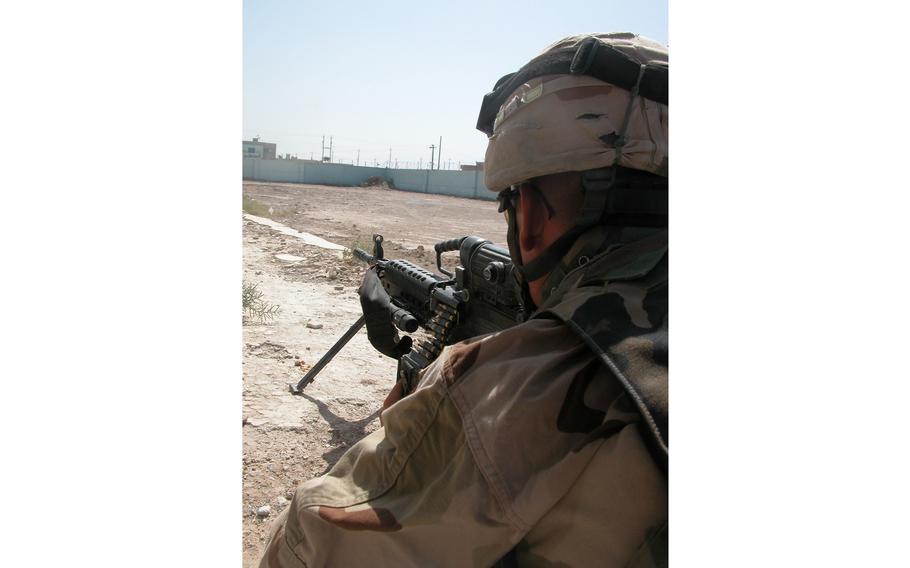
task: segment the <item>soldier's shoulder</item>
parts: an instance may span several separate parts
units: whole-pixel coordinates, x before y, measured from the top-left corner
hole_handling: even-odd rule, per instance
[[[446,348],[441,370],[441,374],[448,384],[453,385],[469,374],[473,376],[472,380],[481,381],[492,380],[483,378],[490,375],[503,379],[502,371],[505,367],[538,369],[547,361],[553,361],[573,355],[583,348],[583,343],[565,324],[555,319],[542,319],[531,320],[493,334],[467,340]]]
[[[533,320],[479,340],[453,346],[442,366],[448,392],[460,415],[464,438],[479,469],[499,502],[529,527],[567,491],[599,445],[589,434],[605,421],[623,390],[582,340],[559,320]]]

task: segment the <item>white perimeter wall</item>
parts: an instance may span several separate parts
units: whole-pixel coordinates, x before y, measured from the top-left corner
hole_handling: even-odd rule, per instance
[[[483,171],[437,170],[422,170],[370,167],[365,167],[343,164],[306,163],[294,160],[268,160],[256,158],[243,158],[243,178],[248,180],[347,186],[359,186],[370,177],[379,176],[390,182],[394,187],[401,190],[489,200],[494,200],[496,196],[483,185]]]

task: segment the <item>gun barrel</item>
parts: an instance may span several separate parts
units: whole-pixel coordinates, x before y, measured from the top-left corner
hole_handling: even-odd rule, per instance
[[[352,253],[359,259],[367,263],[371,264],[376,262],[376,258],[365,251],[359,248],[355,248]]]

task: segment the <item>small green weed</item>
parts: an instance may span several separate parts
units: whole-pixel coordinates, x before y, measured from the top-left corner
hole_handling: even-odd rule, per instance
[[[257,216],[267,216],[269,207],[261,203],[260,203],[249,197],[243,195],[243,211],[249,214]]]
[[[262,322],[269,320],[273,320],[280,312],[280,306],[271,304],[262,299],[263,293],[258,289],[258,285],[244,281],[243,284],[243,298],[242,305],[244,311],[249,318],[257,317]]]

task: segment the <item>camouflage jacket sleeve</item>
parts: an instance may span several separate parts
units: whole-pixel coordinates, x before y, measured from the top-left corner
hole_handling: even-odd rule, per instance
[[[637,428],[637,413],[625,402],[622,388],[608,377],[588,349],[560,323],[549,320],[533,320],[509,330],[449,347],[425,372],[418,389],[383,412],[383,427],[356,443],[327,474],[301,485],[289,507],[277,521],[260,566],[492,566],[512,549],[521,566],[627,565],[641,550],[650,532],[666,521],[666,481],[648,457]]]

